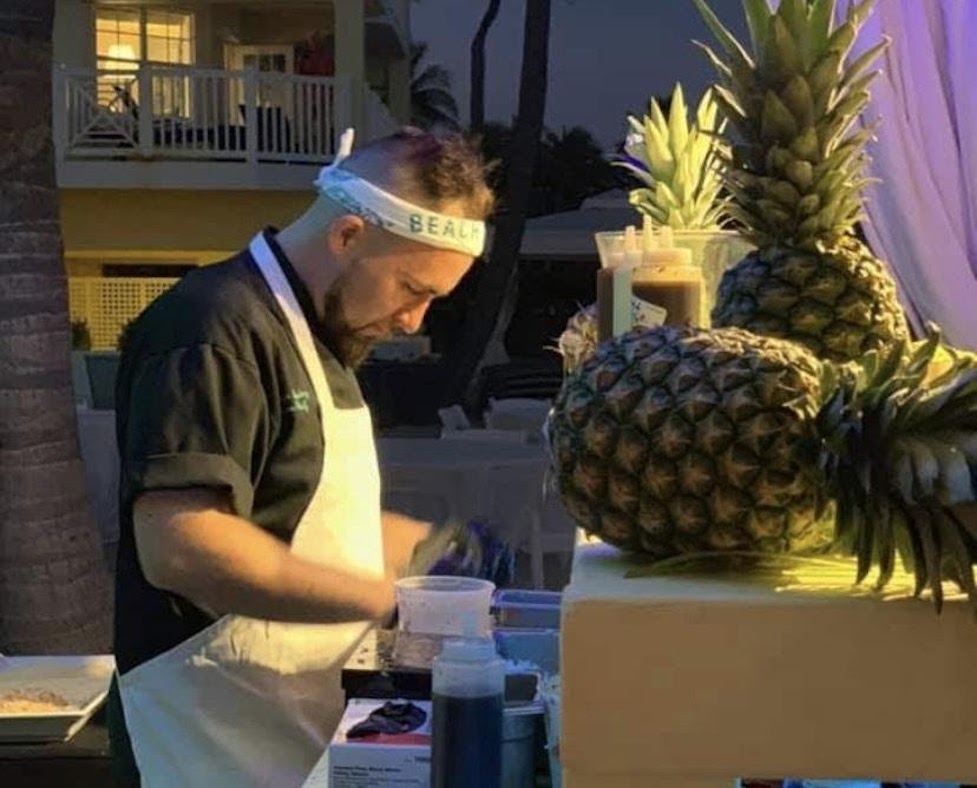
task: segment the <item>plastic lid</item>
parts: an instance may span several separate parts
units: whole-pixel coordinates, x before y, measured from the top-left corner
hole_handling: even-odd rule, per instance
[[[442,659],[455,662],[472,663],[490,662],[498,657],[493,638],[466,638],[464,639],[449,639],[444,642],[440,655]]]

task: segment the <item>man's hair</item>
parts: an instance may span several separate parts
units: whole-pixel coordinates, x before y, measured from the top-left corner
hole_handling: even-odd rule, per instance
[[[468,218],[485,219],[494,211],[495,197],[487,183],[488,167],[484,161],[476,141],[462,134],[435,135],[412,127],[406,127],[393,134],[358,147],[341,166],[402,197],[436,210],[448,203],[461,203]]]

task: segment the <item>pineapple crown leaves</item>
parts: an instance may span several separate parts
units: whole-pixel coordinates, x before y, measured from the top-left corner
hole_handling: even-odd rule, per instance
[[[641,119],[629,116],[628,121],[630,132],[626,141],[624,155],[614,158],[611,163],[626,169],[645,185],[629,192],[630,203],[658,223],[678,229],[716,229],[725,219],[725,202],[720,198],[723,182],[718,168],[725,142],[722,135],[725,122],[718,118],[718,108],[713,91],[707,91],[701,98],[691,122],[681,85],[675,85],[667,117],[656,99],[650,99],[648,113]]]
[[[862,175],[867,159],[862,153],[874,130],[852,129],[870,99],[869,87],[878,74],[871,67],[890,42],[887,37],[847,63],[858,33],[876,0],[855,0],[837,25],[835,19],[836,0],[782,0],[771,10],[766,0],[741,0],[749,32],[748,47],[738,41],[703,0],[693,0],[719,45],[718,52],[699,42],[717,73],[716,98],[720,111],[741,139],[721,153],[721,165],[734,205],[729,213],[746,227],[745,234],[760,246],[778,242],[812,250],[818,241],[828,243],[849,232],[861,215],[858,194],[866,182]],[[801,192],[797,195],[782,190],[780,196],[768,192],[773,181],[787,181]],[[771,161],[770,153],[776,150],[781,153]]]
[[[837,505],[837,543],[857,556],[857,581],[863,580],[876,562],[880,569],[878,585],[883,587],[893,574],[897,556],[914,571],[917,595],[928,585],[938,609],[942,606],[942,580],[951,578],[966,591],[977,612],[977,587],[974,583],[971,555],[977,544],[977,523],[960,516],[956,507],[977,500],[977,355],[955,351],[942,344],[938,328],[930,325],[926,339],[909,347],[905,342],[867,355],[860,363],[840,366],[824,365],[821,386],[823,399],[815,421],[823,441],[822,466]],[[942,355],[942,370],[933,360]]]

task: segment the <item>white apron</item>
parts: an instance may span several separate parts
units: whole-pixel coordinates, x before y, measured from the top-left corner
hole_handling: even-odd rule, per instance
[[[202,632],[118,678],[126,723],[144,787],[300,786],[328,744],[343,711],[340,671],[345,661],[370,625],[369,621],[330,625],[281,623],[227,614]],[[322,473],[311,500],[295,531],[290,550],[305,558],[378,578],[383,574],[379,471],[368,408],[336,410],[308,325],[281,268],[262,234],[250,243],[250,251],[287,319],[318,400],[325,451]]]

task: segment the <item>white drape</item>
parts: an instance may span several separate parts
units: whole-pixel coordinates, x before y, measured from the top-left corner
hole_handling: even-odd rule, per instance
[[[881,181],[866,188],[866,234],[875,251],[891,264],[911,319],[918,327],[923,320],[933,320],[943,328],[947,340],[956,345],[977,348],[977,0],[879,0],[856,44],[853,56],[879,41],[884,33],[893,43],[878,62],[884,73],[872,84],[872,99],[864,118],[867,123],[879,118],[878,140],[869,145],[872,162],[868,173]],[[838,12],[843,15],[849,2],[840,2]]]

